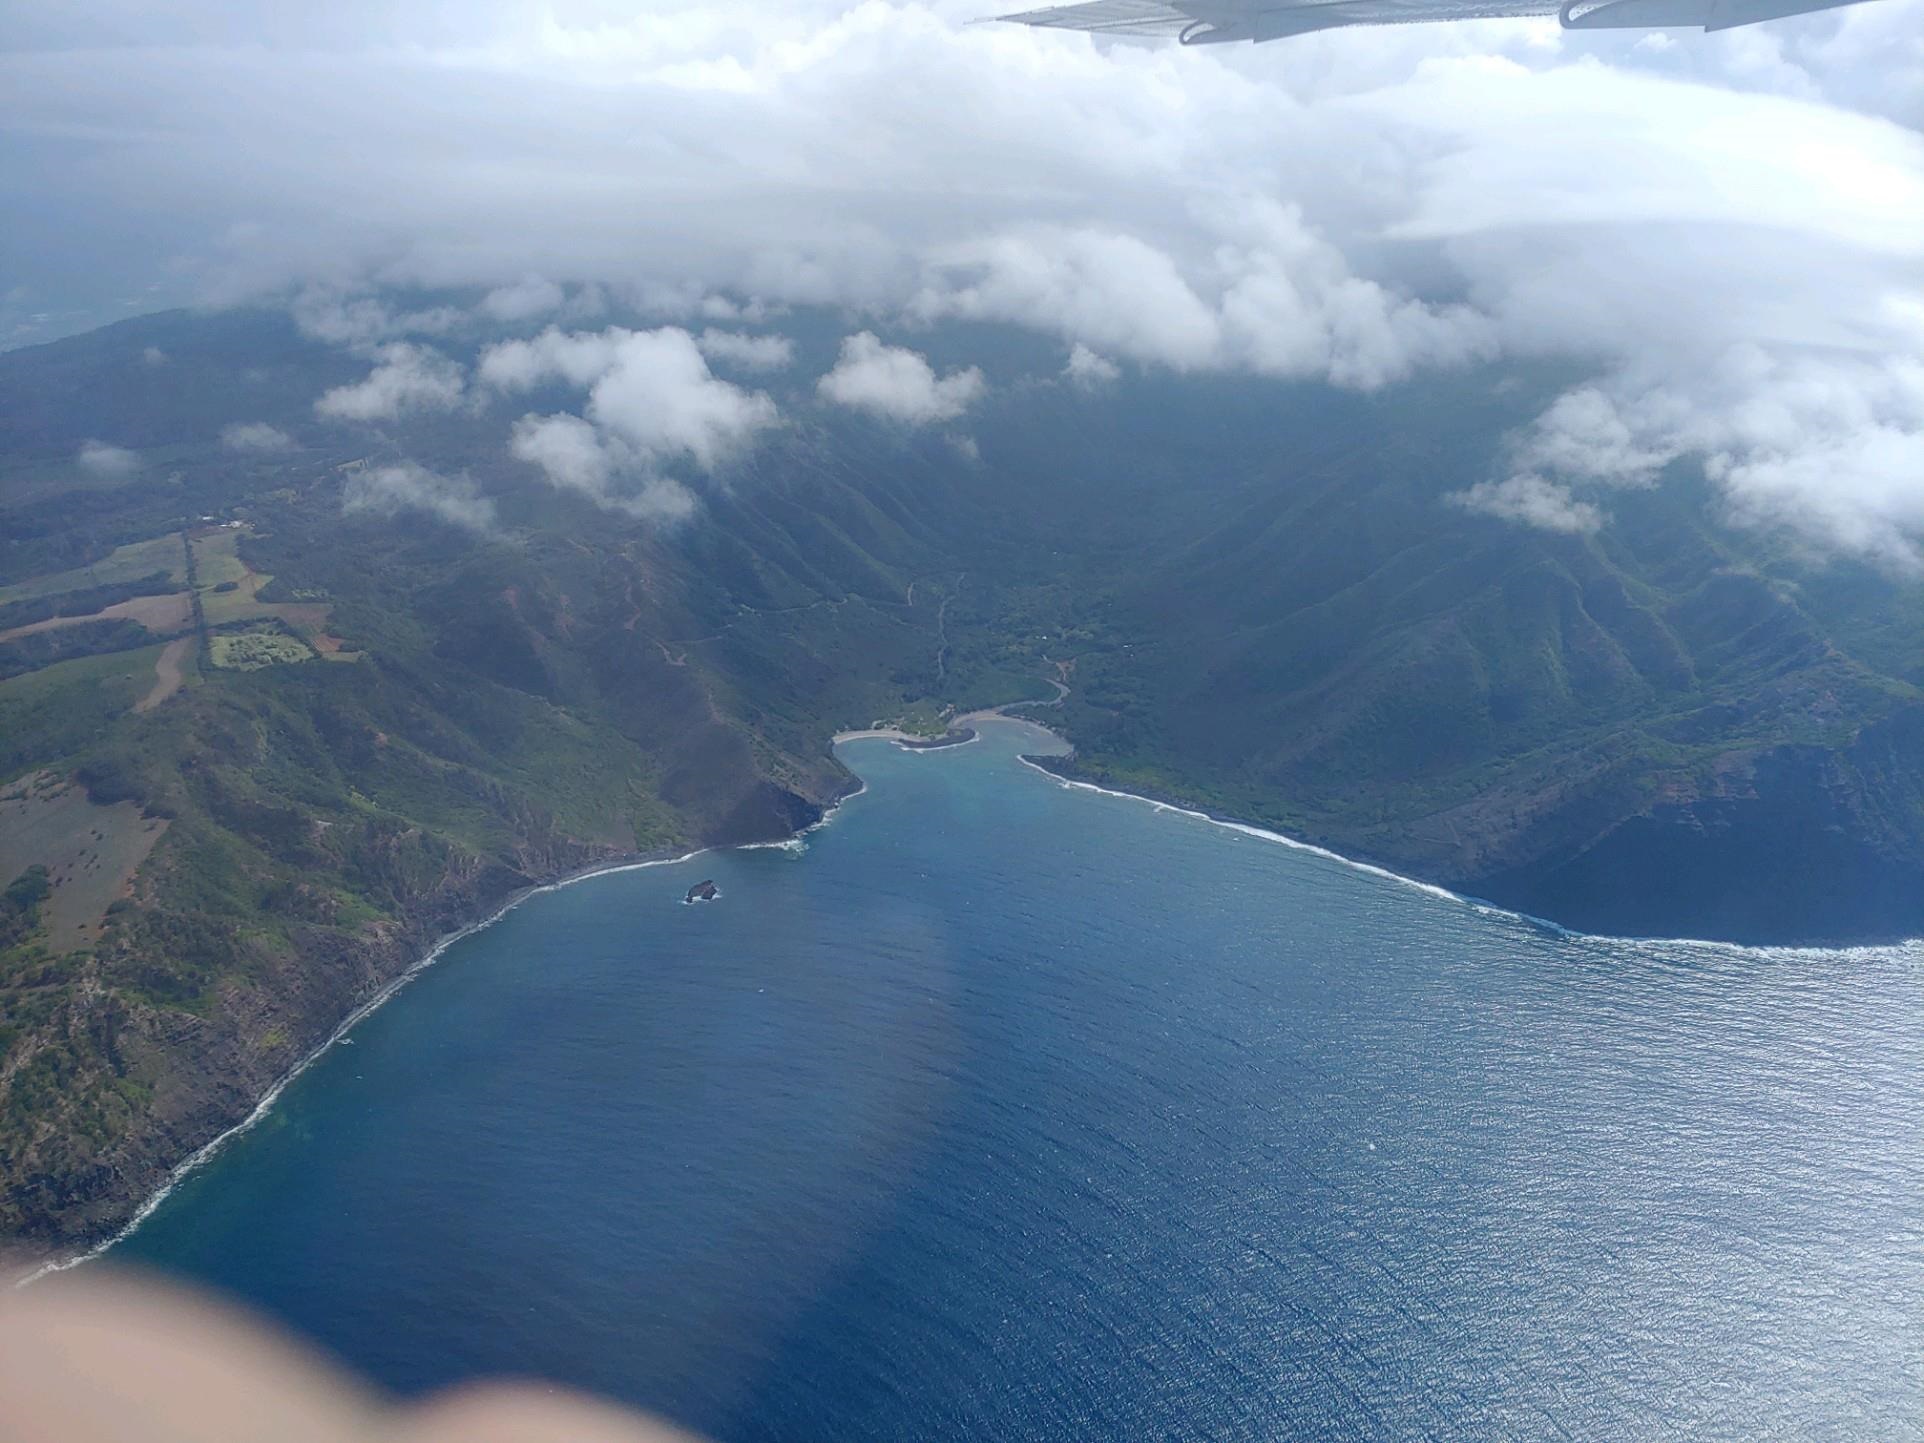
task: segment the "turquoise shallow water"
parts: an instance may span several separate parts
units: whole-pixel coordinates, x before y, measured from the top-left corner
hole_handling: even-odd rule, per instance
[[[1924,961],[1916,948],[1796,953],[1577,938],[1164,808],[1065,786],[1017,760],[1042,734],[1004,722],[967,747],[921,754],[866,740],[843,749],[869,786],[799,848],[738,851],[594,879],[534,898],[450,952],[292,1085],[265,1119],[183,1183],[117,1253],[216,1283],[281,1316],[396,1389],[413,1391],[481,1373],[539,1373],[650,1405],[721,1439],[1888,1439],[1924,1437]],[[720,882],[720,902],[685,907],[682,892],[704,875]]]

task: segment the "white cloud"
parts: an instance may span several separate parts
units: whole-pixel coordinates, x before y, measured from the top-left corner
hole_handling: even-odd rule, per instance
[[[510,450],[516,458],[537,466],[556,487],[579,491],[600,499],[606,496],[617,465],[598,429],[579,416],[565,413],[547,416],[525,415],[514,425]]]
[[[1521,469],[1552,473],[1571,479],[1614,485],[1643,486],[1653,483],[1663,467],[1676,458],[1677,447],[1647,441],[1652,413],[1662,405],[1660,396],[1646,397],[1643,416],[1627,419],[1616,401],[1594,385],[1585,385],[1560,396],[1516,442],[1514,461]]]
[[[934,269],[910,306],[924,320],[953,316],[1042,326],[1113,353],[1187,370],[1215,364],[1222,346],[1220,319],[1169,254],[1137,236],[1100,228],[1027,227],[940,248],[934,258]]]
[[[392,517],[403,511],[415,511],[431,515],[458,527],[477,532],[491,531],[495,521],[495,503],[480,494],[471,479],[465,476],[450,477],[435,472],[410,460],[395,464],[369,468],[351,475],[343,488],[342,511]]]
[[[1686,374],[1662,366],[1623,370],[1602,383],[1563,395],[1520,440],[1519,455],[1551,467],[1570,487],[1649,483],[1661,466],[1691,458],[1724,490],[1732,519],[1742,524],[1788,528],[1821,547],[1913,571],[1924,568],[1924,359],[1824,353],[1788,355],[1758,346],[1733,346],[1714,362]]]
[[[340,345],[365,347],[379,341],[412,334],[444,335],[464,322],[465,318],[457,308],[443,306],[408,312],[395,312],[379,297],[347,295],[329,286],[309,285],[297,295],[291,309],[298,328],[310,338]]]
[[[514,426],[511,444],[512,455],[537,467],[555,488],[579,492],[602,506],[651,520],[674,521],[689,515],[697,506],[692,491],[675,479],[649,471],[641,457],[616,438],[609,437],[581,417],[565,413],[547,416],[524,415]]]
[[[713,472],[740,452],[756,435],[778,421],[776,406],[765,394],[748,391],[714,377],[691,335],[673,327],[627,335],[616,351],[611,365],[591,386],[586,414],[600,427],[627,442],[653,463],[687,460],[705,472]]]
[[[1499,481],[1485,481],[1452,496],[1448,499],[1466,509],[1544,530],[1573,534],[1593,532],[1602,525],[1603,515],[1593,504],[1575,499],[1568,488],[1533,474],[1521,473]]]
[[[787,337],[769,334],[757,335],[711,328],[703,330],[696,339],[702,354],[712,362],[719,362],[752,371],[772,371],[786,369],[794,362],[794,346]]]
[[[561,308],[566,300],[563,288],[542,276],[530,274],[516,282],[490,291],[481,302],[481,311],[494,320],[506,322],[522,321],[549,314]]]
[[[1724,489],[1734,521],[1789,528],[1822,548],[1915,567],[1924,530],[1924,471],[1906,463],[1924,443],[1924,408],[1912,378],[1924,370],[1924,138],[1895,124],[1785,95],[1756,95],[1585,65],[1537,75],[1506,61],[1444,67],[1358,104],[1432,136],[1444,158],[1426,168],[1394,233],[1400,241],[1439,244],[1509,357],[1580,357],[1597,369],[1513,441],[1503,497],[1533,501],[1517,513],[1554,515],[1533,479],[1604,515],[1604,488],[1652,483],[1675,461],[1695,463]],[[1703,47],[1681,42],[1674,50],[1704,63]]]
[[[951,420],[962,414],[985,390],[981,371],[971,366],[938,378],[926,359],[914,350],[886,345],[868,331],[845,338],[836,366],[818,381],[819,394],[836,404],[909,425]]]
[[[1073,346],[1068,360],[1063,369],[1064,378],[1082,389],[1094,390],[1115,382],[1121,375],[1119,366],[1078,341]]]
[[[523,391],[560,379],[580,388],[591,384],[611,368],[622,343],[637,333],[617,326],[598,333],[565,332],[551,326],[532,339],[507,341],[487,347],[476,365],[477,379],[503,392]]]
[[[1356,389],[1373,389],[1428,365],[1451,365],[1495,354],[1495,337],[1489,320],[1464,305],[1434,307],[1352,274],[1339,250],[1307,228],[1297,210],[1245,196],[1238,205],[1213,204],[1201,218],[1213,241],[1207,261],[1184,271],[1173,256],[1135,236],[1088,229],[1029,228],[946,248],[909,310],[923,320],[949,316],[997,320],[1052,330],[1076,343],[1180,370],[1248,370],[1282,377],[1323,379]]]
[[[162,348],[150,345],[143,350],[142,357],[143,363],[150,367],[157,368],[167,365],[171,359]]]
[[[315,412],[322,417],[359,421],[393,420],[408,412],[456,409],[464,398],[464,368],[428,347],[405,342],[392,342],[374,349],[377,365],[363,381],[330,389],[315,402]]]
[[[140,469],[141,462],[137,453],[129,449],[97,440],[86,440],[76,454],[76,463],[82,471],[98,478],[114,480],[127,480]]]
[[[671,519],[693,508],[693,495],[670,473],[678,467],[716,475],[780,419],[776,406],[765,393],[751,392],[714,376],[695,338],[675,326],[640,332],[614,326],[598,333],[564,333],[552,328],[531,340],[505,342],[487,349],[476,368],[483,381],[504,391],[526,390],[556,380],[588,390],[583,415],[523,416],[514,429],[512,453],[540,469],[553,485],[586,493],[604,504],[654,518]]]
[[[1757,524],[1785,525],[1842,551],[1859,554],[1913,573],[1924,569],[1917,538],[1924,535],[1924,430],[1914,418],[1907,424],[1867,424],[1806,438],[1794,447],[1779,449],[1754,445],[1744,450],[1716,453],[1707,460],[1711,474],[1725,485],[1737,518]]]
[[[1652,425],[1660,419],[1680,422],[1689,408],[1661,392],[1651,392],[1633,406],[1622,403],[1592,384],[1565,392],[1527,428],[1509,439],[1506,476],[1484,481],[1446,498],[1470,510],[1550,531],[1591,533],[1605,525],[1607,514],[1595,501],[1578,499],[1577,489],[1638,488],[1655,484],[1663,468],[1678,458],[1683,448],[1674,441],[1653,441]]]
[[[1224,352],[1218,363],[1280,377],[1324,380],[1350,389],[1373,390],[1427,367],[1446,367],[1489,358],[1496,353],[1496,337],[1488,318],[1465,305],[1434,305],[1399,295],[1377,282],[1353,275],[1340,251],[1306,225],[1296,208],[1256,201],[1222,226],[1234,241],[1217,252],[1226,282],[1220,302]]]
[[[271,424],[263,422],[231,423],[221,429],[220,442],[228,450],[244,453],[270,453],[288,450],[294,445],[293,440],[286,432]]]

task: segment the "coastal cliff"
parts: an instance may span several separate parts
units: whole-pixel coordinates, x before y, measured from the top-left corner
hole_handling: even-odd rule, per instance
[[[18,1260],[69,1255],[116,1233],[183,1160],[242,1121],[273,1086],[336,1031],[344,1019],[397,983],[445,937],[480,923],[527,890],[644,855],[549,830],[520,839],[510,854],[487,858],[434,848],[418,835],[392,838],[388,858],[409,880],[397,887],[390,915],[349,927],[317,921],[288,923],[279,936],[238,938],[234,967],[190,1009],[104,983],[142,964],[138,935],[111,935],[92,964],[96,985],[70,989],[41,1026],[39,1045],[13,1054],[13,1067],[43,1071],[58,1084],[58,1095],[33,1097],[32,1129],[9,1136],[0,1195],[0,1233]],[[778,839],[820,817],[817,805],[785,793],[780,831],[746,830],[739,812],[718,831],[646,855],[673,855],[691,845]]]
[[[216,979],[191,1000],[164,996],[126,982],[155,967],[158,936],[187,936],[186,929],[112,926],[86,967],[88,985],[65,988],[26,1044],[9,1052],[10,1114],[0,1195],[0,1233],[19,1262],[70,1255],[115,1234],[182,1161],[247,1117],[268,1090],[335,1032],[345,1018],[392,986],[448,935],[481,922],[526,890],[644,854],[535,823],[496,856],[447,847],[419,831],[395,832],[359,853],[356,863],[387,879],[381,917],[349,923],[339,900],[323,887],[280,899],[281,927],[237,933]],[[693,846],[778,839],[820,817],[820,805],[758,781],[706,830],[647,852],[650,857],[676,854]]]
[[[1479,808],[1456,809],[1405,828],[1359,827],[1306,809],[1224,804],[1219,791],[1081,756],[1029,758],[1047,771],[1256,826],[1577,931],[1617,937],[1696,938],[1759,946],[1862,946],[1924,936],[1924,839],[1915,834],[1924,810],[1924,735],[1892,752],[1915,724],[1908,716],[1901,724],[1873,730],[1844,753],[1794,747],[1725,755],[1705,775],[1681,774],[1649,789],[1643,777],[1603,774],[1555,783],[1534,797],[1505,792],[1503,814],[1493,818]]]
[[[468,856],[442,856],[402,894],[392,915],[351,928],[296,921],[273,941],[257,936],[237,939],[236,965],[190,1010],[133,990],[101,984],[70,990],[43,1024],[37,1046],[22,1051],[20,1067],[43,1065],[59,1081],[59,1096],[38,1100],[32,1132],[9,1139],[6,1184],[0,1191],[0,1228],[19,1245],[52,1255],[83,1248],[117,1231],[181,1161],[243,1119],[280,1077],[323,1042],[351,1012],[397,980],[428,951],[438,936],[479,920],[517,890],[609,854],[577,843],[553,839],[520,859],[529,871]],[[92,966],[102,981],[142,965],[142,940],[119,934],[105,942]]]
[[[1585,930],[1632,936],[1696,935],[1755,944],[1858,944],[1924,935],[1924,709],[1910,709],[1861,731],[1845,748],[1786,746],[1723,754],[1709,767],[1662,780],[1641,797],[1629,778],[1602,779],[1570,797],[1539,826],[1453,883],[1490,900]]]

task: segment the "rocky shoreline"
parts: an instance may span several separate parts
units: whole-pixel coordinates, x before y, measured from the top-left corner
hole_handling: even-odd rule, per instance
[[[283,1089],[358,1022],[389,1000],[455,942],[490,925],[531,896],[610,872],[671,864],[710,848],[769,840],[733,838],[701,846],[623,852],[574,842],[559,845],[552,866],[532,873],[485,860],[464,875],[448,875],[402,924],[369,929],[351,942],[313,928],[259,989],[231,995],[212,1016],[183,1031],[160,1010],[121,1025],[130,1058],[157,1076],[151,1126],[132,1128],[82,1170],[14,1179],[4,1195],[24,1224],[0,1246],[0,1285],[18,1284],[93,1257],[131,1230],[185,1176],[260,1118]],[[817,825],[842,798],[824,807],[802,801],[790,837]],[[267,991],[282,1005],[262,1005]]]
[[[280,961],[262,987],[231,993],[214,1015],[186,1028],[160,1009],[121,1022],[121,1044],[131,1063],[155,1078],[150,1126],[131,1128],[82,1170],[23,1177],[7,1189],[8,1201],[26,1223],[7,1243],[4,1271],[16,1281],[83,1260],[122,1236],[184,1175],[257,1117],[272,1098],[351,1026],[387,1000],[454,942],[496,919],[540,891],[619,868],[675,860],[681,853],[642,854],[609,852],[532,876],[485,864],[464,875],[448,875],[405,922],[366,928],[356,940],[312,928],[296,937],[297,950]]]
[[[1781,837],[1791,830],[1788,819],[1754,828],[1735,825],[1727,818],[1741,807],[1758,815],[1768,811],[1756,798],[1709,797],[1622,815],[1611,813],[1597,823],[1602,842],[1614,845],[1633,836],[1638,847],[1669,854],[1671,892],[1660,893],[1654,876],[1646,885],[1628,885],[1629,872],[1617,873],[1624,885],[1615,893],[1600,887],[1572,900],[1554,890],[1557,868],[1548,860],[1495,873],[1438,869],[1430,853],[1386,851],[1354,837],[1300,825],[1224,812],[1194,793],[1112,777],[1074,753],[1023,757],[1024,761],[1065,781],[1081,783],[1202,814],[1214,821],[1274,831],[1351,861],[1484,902],[1563,931],[1624,940],[1694,940],[1739,947],[1831,950],[1907,944],[1924,933],[1924,909],[1903,876],[1879,876],[1872,858],[1851,859],[1860,875],[1868,874],[1867,894],[1879,887],[1900,901],[1863,907],[1867,923],[1851,928],[1776,925],[1756,920],[1734,922],[1683,908],[1721,890],[1723,872],[1747,870],[1742,855],[1726,859],[1707,842],[1704,818],[1711,805],[1724,809],[1723,826],[1733,836]],[[1833,881],[1805,881],[1820,889],[1839,885]]]

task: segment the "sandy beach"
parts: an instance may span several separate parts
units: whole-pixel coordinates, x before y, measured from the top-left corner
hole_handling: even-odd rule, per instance
[[[875,727],[837,732],[832,737],[832,744],[861,739],[887,739],[915,749],[930,749],[961,744],[974,739],[973,725],[988,720],[1009,718],[1010,714],[1020,708],[1058,707],[1069,694],[1069,688],[1059,680],[1050,679],[1050,684],[1057,688],[1057,696],[1048,700],[1024,700],[961,713],[950,720],[947,732],[938,737],[918,736],[893,727]],[[1034,718],[1014,718],[1028,721]]]
[[[841,731],[834,734],[831,740],[833,744],[862,739],[886,739],[903,743],[929,745],[945,742],[945,737],[923,737],[894,728],[883,727]]]

